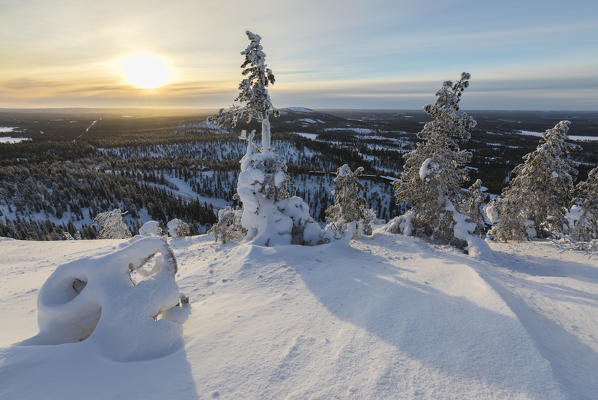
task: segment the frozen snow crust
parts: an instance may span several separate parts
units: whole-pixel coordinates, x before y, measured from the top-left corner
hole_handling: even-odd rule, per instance
[[[168,240],[178,263],[177,281],[182,291],[189,295],[192,312],[184,323],[183,345],[166,346],[156,354],[146,353],[162,343],[155,320],[127,334],[131,318],[117,318],[109,329],[100,322],[91,336],[81,342],[44,346],[9,345],[35,334],[36,289],[51,276],[50,281],[80,271],[81,259],[87,272],[105,267],[129,279],[117,260],[142,260],[141,254],[167,251],[159,237],[131,243],[125,240],[42,242],[0,241],[0,317],[4,323],[0,336],[0,389],[1,399],[237,399],[589,399],[597,392],[598,344],[592,337],[597,337],[598,262],[579,253],[560,253],[548,243],[492,244],[495,261],[468,256],[453,248],[431,245],[419,239],[392,234],[379,233],[344,244],[337,242],[316,246],[287,245],[264,247],[248,243],[221,245],[208,235]],[[115,362],[115,356],[131,348],[136,342],[134,362]],[[158,303],[171,307],[178,291],[167,284],[168,301]],[[125,299],[112,304],[123,314],[130,308]],[[91,276],[78,298],[94,284]],[[157,311],[155,307],[140,314],[148,316]],[[128,292],[143,288],[144,280]],[[100,333],[111,339],[98,341]]]

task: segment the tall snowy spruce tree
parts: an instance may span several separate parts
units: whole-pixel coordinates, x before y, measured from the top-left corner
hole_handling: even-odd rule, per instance
[[[569,131],[570,121],[561,121],[553,128],[545,131],[536,150],[523,156],[524,163],[517,166],[512,170],[515,177],[503,191],[502,196],[496,203],[498,220],[489,233],[501,241],[514,240],[529,240],[537,237],[544,238],[567,231],[566,212],[571,201],[574,178],[577,173],[573,162],[566,155],[580,147],[566,142],[568,129]]]
[[[335,204],[330,207],[326,210],[327,220],[329,224],[326,229],[331,229],[334,233],[335,237],[340,238],[347,234],[348,239],[361,234],[372,235],[372,228],[371,224],[375,217],[374,211],[366,208],[366,201],[362,194],[363,186],[359,180],[359,176],[363,173],[363,167],[359,167],[352,171],[348,165],[345,164],[338,168],[336,177],[334,183],[333,194],[335,197]]]
[[[598,239],[598,166],[589,171],[587,180],[579,182],[576,186],[574,192],[574,196],[571,208],[567,216],[568,224],[568,233],[573,240],[584,242],[588,242]]]
[[[253,119],[260,121],[262,128],[262,148],[258,148],[253,141],[253,132],[249,135],[246,155],[240,160],[241,172],[238,179],[237,192],[243,205],[241,223],[247,234],[245,239],[259,245],[270,246],[280,244],[317,244],[325,240],[322,230],[309,214],[309,207],[301,198],[291,195],[289,190],[290,182],[285,161],[271,148],[271,140],[269,116],[276,113],[269,96],[268,85],[274,83],[275,79],[273,74],[266,64],[260,36],[251,32],[246,31],[250,44],[241,54],[245,56],[245,60],[241,66],[243,75],[247,77],[239,84],[239,93],[233,106],[222,111],[210,120],[221,126],[235,126],[241,119],[249,122]]]
[[[250,42],[246,49],[240,53],[246,57],[241,67],[242,73],[246,78],[241,81],[238,88],[239,92],[234,101],[234,105],[227,109],[221,109],[218,115],[209,119],[220,126],[236,126],[239,121],[250,122],[254,119],[261,123],[262,147],[265,151],[271,148],[271,137],[269,115],[278,115],[278,111],[273,106],[268,91],[268,86],[276,81],[274,75],[265,62],[266,55],[261,44],[261,37],[249,31],[245,31]]]
[[[441,89],[437,91],[435,103],[426,105],[424,110],[433,120],[425,124],[417,137],[423,141],[417,143],[416,149],[407,155],[400,179],[394,183],[395,194],[398,203],[403,202],[408,203],[410,210],[390,224],[390,230],[404,234],[425,237],[437,243],[451,244],[463,248],[468,240],[468,235],[476,230],[476,224],[455,208],[462,204],[467,203],[464,198],[468,194],[460,186],[469,178],[464,166],[471,160],[471,153],[460,149],[458,144],[470,138],[469,130],[476,126],[476,121],[466,113],[460,110],[459,105],[463,92],[469,85],[470,73],[463,73],[457,82],[445,81]]]

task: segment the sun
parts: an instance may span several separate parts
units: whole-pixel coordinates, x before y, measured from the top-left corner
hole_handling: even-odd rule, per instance
[[[170,79],[170,71],[162,60],[156,56],[148,54],[135,54],[127,57],[121,61],[121,66],[124,74],[130,84],[138,88],[149,89],[157,88],[168,83]]]

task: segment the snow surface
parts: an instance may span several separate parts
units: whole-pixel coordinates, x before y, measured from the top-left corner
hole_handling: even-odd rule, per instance
[[[31,138],[23,137],[0,137],[0,144],[11,144],[23,142],[32,140]]]
[[[581,253],[560,253],[548,242],[492,244],[495,254],[493,262],[473,258],[446,247],[432,246],[414,238],[381,233],[343,245],[261,247],[248,244],[220,245],[205,235],[168,241],[178,262],[177,284],[190,298],[191,314],[183,326],[183,346],[161,358],[121,363],[94,351],[83,351],[85,342],[46,346],[13,345],[36,334],[36,299],[40,287],[58,265],[87,256],[101,257],[122,247],[128,240],[64,241],[58,242],[0,241],[0,347],[0,398],[7,399],[266,399],[593,399],[598,391],[598,263]]]
[[[598,136],[583,136],[571,135],[567,135],[567,140],[578,141],[598,141]],[[542,132],[538,132],[522,130],[518,130],[518,131],[513,132],[519,135],[540,137],[544,136]]]
[[[0,133],[10,133],[17,129],[16,127],[10,127],[0,126]]]

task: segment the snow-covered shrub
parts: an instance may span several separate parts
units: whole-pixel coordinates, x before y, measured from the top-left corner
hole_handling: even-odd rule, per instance
[[[528,240],[538,237],[546,237],[561,234],[567,230],[567,221],[565,215],[571,201],[573,185],[573,178],[577,173],[573,162],[566,155],[580,147],[566,142],[570,121],[561,121],[553,128],[545,131],[536,150],[523,156],[524,163],[520,164],[514,168],[513,173],[515,177],[503,191],[502,198],[498,200],[498,220],[489,233],[501,241],[512,240]]]
[[[574,192],[574,197],[570,209],[566,215],[568,223],[568,233],[574,241],[589,242],[598,238],[598,167],[594,167],[588,174],[587,180],[579,182],[576,186]]]
[[[463,73],[457,82],[445,81],[442,87],[436,94],[436,103],[425,105],[424,110],[433,120],[425,124],[417,137],[423,141],[418,143],[415,150],[406,155],[401,179],[393,183],[398,204],[404,202],[410,206],[409,215],[391,222],[386,228],[428,238],[437,243],[446,243],[461,247],[466,245],[461,235],[457,235],[455,229],[462,219],[459,211],[455,207],[468,202],[464,199],[466,195],[460,184],[468,179],[467,171],[464,167],[471,157],[471,153],[459,149],[459,142],[470,139],[469,130],[476,126],[476,121],[466,113],[460,110],[459,105],[463,91],[469,86],[470,73]],[[474,223],[471,233],[475,231]]]
[[[220,240],[223,243],[242,240],[246,233],[246,232],[241,223],[243,211],[228,206],[218,211],[218,220],[208,232],[212,234],[216,242]]]
[[[243,205],[241,224],[247,231],[246,239],[260,245],[295,244],[316,244],[324,240],[322,231],[319,226],[309,215],[309,207],[299,197],[290,197],[290,184],[285,161],[271,148],[269,115],[276,113],[271,102],[267,87],[275,81],[273,73],[265,64],[265,54],[262,49],[260,36],[246,31],[250,44],[241,54],[245,56],[245,61],[241,66],[243,75],[247,77],[239,84],[239,93],[233,106],[227,110],[223,110],[210,120],[221,126],[235,126],[239,120],[244,119],[248,122],[255,119],[262,123],[262,147],[258,148],[253,141],[253,131],[248,138],[247,152],[240,162],[241,170],[238,180],[237,193]]]
[[[362,194],[363,186],[359,180],[359,176],[363,173],[363,167],[359,167],[352,171],[348,165],[345,164],[338,168],[332,193],[335,197],[335,204],[330,207],[326,210],[328,224],[327,229],[331,229],[334,233],[335,237],[340,238],[348,232],[350,237],[361,234],[368,235],[372,235],[372,223],[375,218],[375,213],[371,210],[366,208],[366,201]]]
[[[122,217],[127,212],[123,213],[120,209],[114,209],[114,210],[101,213],[94,218],[94,223],[99,224],[99,229],[98,238],[103,239],[122,239],[131,237],[131,233],[125,223],[123,222]]]
[[[41,288],[38,299],[38,316],[39,334],[25,341],[24,345],[43,345],[81,342],[92,351],[99,349],[107,358],[123,361],[147,359],[164,356],[177,349],[182,343],[182,325],[188,312],[188,299],[180,294],[174,278],[177,270],[176,259],[165,241],[161,238],[151,237],[135,239],[129,244],[110,254],[99,257],[87,257],[59,266]]]
[[[162,236],[164,233],[162,229],[157,221],[150,220],[150,221],[145,222],[141,228],[139,230],[139,235],[144,236]]]
[[[187,223],[179,219],[175,218],[168,222],[167,225],[168,235],[172,237],[177,238],[187,236],[190,234],[190,229]]]

